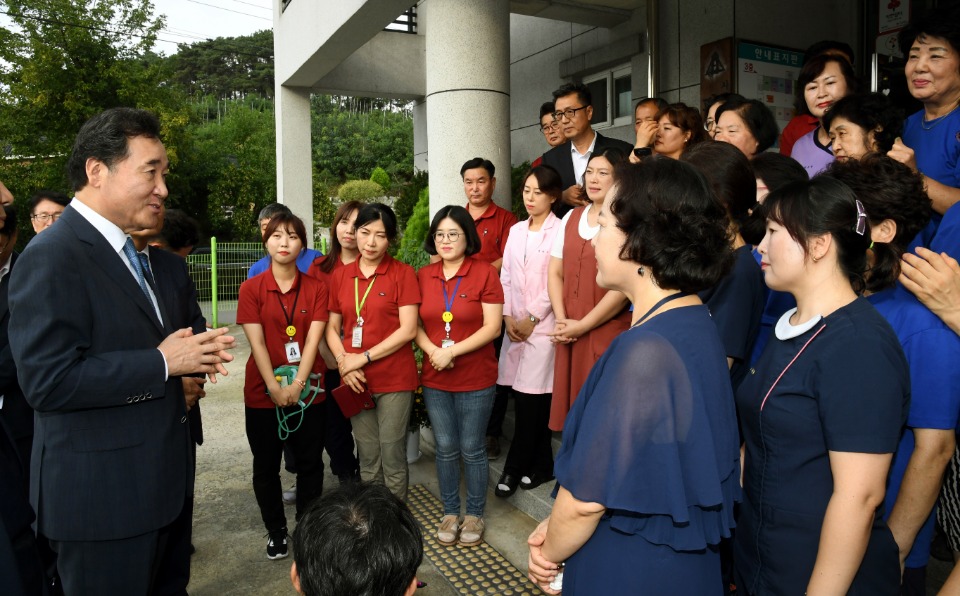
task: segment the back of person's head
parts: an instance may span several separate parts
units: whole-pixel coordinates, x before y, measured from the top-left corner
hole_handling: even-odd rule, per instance
[[[260,210],[258,217],[258,222],[271,219],[279,213],[291,213],[290,208],[283,204],[274,202],[267,205]]]
[[[9,204],[1,207],[6,216],[0,229],[0,235],[5,236],[7,244],[8,242],[17,235],[17,207],[13,204]]]
[[[567,83],[556,89],[552,94],[555,103],[557,99],[576,93],[578,97],[578,100],[583,107],[592,106],[592,94],[588,87],[581,83]]]
[[[753,207],[749,216],[741,223],[740,233],[745,242],[758,246],[766,232],[766,217],[761,199],[771,192],[791,183],[808,180],[808,175],[803,167],[795,160],[776,152],[765,152],[756,156],[750,161],[757,183],[757,196],[761,198]],[[761,183],[765,189],[761,189]]]
[[[716,196],[724,206],[737,231],[756,202],[756,178],[750,162],[742,152],[731,144],[718,142],[698,144],[684,152],[680,159],[691,164],[705,176]]]
[[[541,120],[545,116],[554,114],[555,108],[555,103],[552,101],[541,103],[539,117]]]
[[[855,292],[860,293],[865,289],[866,252],[871,242],[869,231],[865,217],[861,228],[857,199],[852,190],[840,181],[827,176],[818,176],[811,180],[792,183],[770,193],[763,204],[768,219],[782,226],[808,255],[812,239],[830,234],[837,256],[837,264]]]
[[[949,42],[955,52],[960,52],[960,6],[955,5],[929,10],[911,20],[898,34],[899,47],[904,56],[908,56],[911,48],[918,37],[922,42],[927,37],[934,37],[943,39]]]
[[[849,121],[863,129],[865,136],[872,132],[878,152],[885,154],[890,151],[897,137],[901,136],[903,128],[903,112],[899,107],[895,106],[887,96],[881,93],[865,93],[867,94],[849,95],[836,102],[826,113],[823,120],[824,128],[829,132],[834,120],[839,117]]]
[[[180,209],[165,209],[163,226],[160,233],[149,239],[148,242],[158,242],[166,249],[172,252],[176,252],[196,246],[200,239],[199,223]]]
[[[659,109],[655,117],[658,122],[666,115],[670,123],[691,135],[687,142],[685,151],[690,149],[691,147],[708,139],[703,123],[703,119],[698,110],[681,102],[679,103],[669,104]]]
[[[660,288],[695,292],[714,286],[733,266],[733,254],[729,239],[726,211],[711,189],[705,177],[693,166],[680,160],[655,156],[637,164],[626,163],[616,170],[616,193],[610,209],[617,226],[627,237],[618,257],[649,267],[654,280]]]
[[[306,596],[403,596],[414,585],[417,570],[423,558],[421,530],[406,505],[381,484],[367,483],[348,483],[325,493],[311,504],[301,518],[292,536],[294,567],[292,577],[299,592]]]
[[[356,230],[374,221],[382,221],[389,244],[393,243],[396,239],[398,235],[398,226],[396,216],[391,208],[381,203],[370,203],[362,206],[358,212],[354,225]]]
[[[768,149],[776,142],[779,131],[775,118],[769,108],[761,101],[754,99],[745,99],[739,95],[730,98],[717,109],[715,117],[718,123],[722,113],[731,110],[736,112],[744,122],[758,143],[756,154],[762,153]]]
[[[795,89],[795,108],[799,114],[809,115],[810,111],[805,98],[805,87],[823,74],[828,64],[836,64],[844,78],[846,89],[846,95],[852,95],[860,92],[862,87],[861,81],[856,75],[850,62],[842,56],[827,54],[820,54],[806,61],[800,71]]]
[[[81,191],[87,184],[86,163],[88,159],[92,158],[101,162],[111,169],[129,155],[129,140],[136,137],[144,137],[154,139],[160,139],[160,123],[155,115],[144,110],[120,107],[106,110],[90,118],[81,128],[75,140],[67,165],[67,174],[74,191]]]
[[[495,166],[490,160],[480,157],[476,157],[465,162],[461,168],[460,173],[462,179],[468,170],[482,168],[486,170],[490,178],[495,177]]]
[[[291,234],[295,234],[301,242],[301,246],[300,253],[307,249],[307,238],[305,225],[302,220],[291,212],[281,212],[272,217],[267,224],[263,237],[263,244],[265,248],[267,241],[277,230],[284,230]]]
[[[34,213],[39,203],[45,200],[48,200],[57,204],[63,207],[67,207],[71,200],[66,194],[58,191],[43,189],[44,190],[39,190],[31,196],[28,202],[28,210],[31,215]]]
[[[815,43],[807,48],[804,53],[804,63],[817,56],[825,55],[843,56],[852,66],[855,62],[855,55],[851,46],[844,42],[829,40],[823,40]]]
[[[883,240],[874,240],[871,249],[874,255],[874,263],[869,272],[866,289],[872,293],[894,286],[900,272],[900,258],[912,240],[927,224],[931,215],[931,202],[924,188],[922,176],[905,165],[884,155],[872,154],[860,160],[835,161],[819,176],[828,176],[841,182],[850,188],[863,205],[867,215],[868,227],[867,236],[874,226],[881,226],[877,233],[884,236]]]
[[[704,119],[712,106],[715,104],[722,104],[732,99],[737,99],[744,100],[745,98],[739,94],[732,92],[725,92],[709,96],[704,102],[703,111]]]
[[[546,165],[541,165],[530,169],[524,174],[522,179],[524,183],[532,176],[537,180],[539,191],[555,199],[555,202],[561,199],[563,190],[562,185],[562,180],[559,174],[553,167]]]

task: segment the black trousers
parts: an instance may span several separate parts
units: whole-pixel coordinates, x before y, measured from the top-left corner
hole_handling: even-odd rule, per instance
[[[528,394],[512,390],[515,402],[516,422],[514,435],[504,467],[504,472],[520,476],[535,474],[553,476],[553,458],[551,442],[552,433],[548,427],[552,394]]]
[[[278,531],[288,527],[282,500],[282,488],[279,475],[282,450],[285,442],[294,452],[297,462],[297,492],[296,515],[298,520],[311,501],[321,495],[323,484],[323,470],[321,453],[324,437],[325,409],[323,403],[315,404],[305,409],[302,423],[297,431],[292,433],[284,443],[279,437],[277,416],[274,408],[245,408],[246,431],[253,458],[253,487],[263,522],[268,532]],[[284,413],[299,411],[300,406],[292,406],[285,409]]]
[[[341,384],[341,379],[338,371],[331,370],[325,373],[324,381],[327,398],[324,403],[326,408],[324,447],[330,459],[331,471],[336,476],[355,476],[359,474],[359,463],[355,453],[355,447],[350,420],[344,416],[332,394],[333,390]]]

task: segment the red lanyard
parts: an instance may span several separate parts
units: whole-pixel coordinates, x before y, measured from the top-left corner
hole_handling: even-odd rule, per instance
[[[783,370],[774,382],[761,402],[760,411],[762,411],[767,400],[776,386],[787,371],[794,363],[809,345],[825,328],[826,324],[824,323],[805,343],[794,357]]]

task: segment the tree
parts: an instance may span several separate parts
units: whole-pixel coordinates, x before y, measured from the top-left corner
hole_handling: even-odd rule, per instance
[[[250,95],[268,99],[274,96],[273,30],[264,30],[251,35],[229,38],[218,38],[191,44],[179,44],[177,53],[169,58],[172,71],[171,80],[182,87],[188,95],[199,97],[206,96],[222,100],[229,99],[242,99]]]

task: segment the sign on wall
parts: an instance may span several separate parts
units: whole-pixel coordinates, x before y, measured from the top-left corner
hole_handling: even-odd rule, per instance
[[[803,62],[803,53],[799,51],[762,45],[742,41],[737,43],[737,92],[749,99],[757,99],[764,103],[773,113],[780,130],[794,117],[795,87]]]

